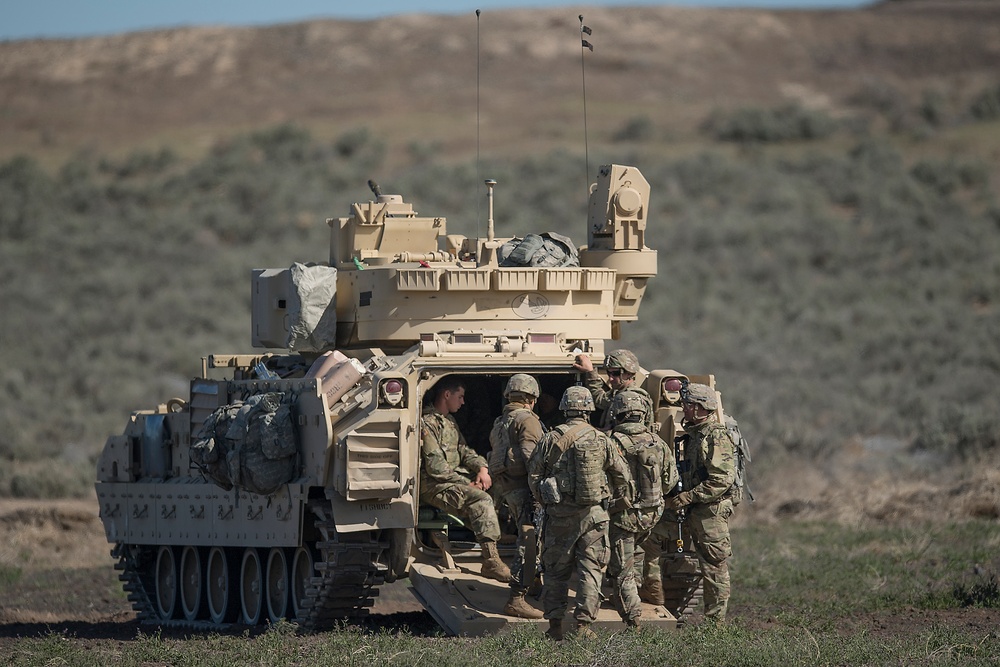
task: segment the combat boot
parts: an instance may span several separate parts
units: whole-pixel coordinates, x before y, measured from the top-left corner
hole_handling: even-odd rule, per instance
[[[596,634],[590,627],[590,623],[577,620],[573,633],[573,636],[578,639],[585,640],[590,640],[598,638]]]
[[[503,610],[504,614],[511,616],[529,619],[540,619],[544,616],[543,612],[535,608],[528,603],[526,599],[524,591],[512,591],[510,596]]]
[[[564,633],[562,627],[562,619],[549,619],[549,627],[545,634],[551,639],[555,641],[562,641],[564,638]]]
[[[664,596],[661,579],[657,578],[646,578],[638,591],[640,599],[644,602],[656,605],[664,605]]]
[[[511,579],[511,572],[507,566],[500,557],[497,548],[496,543],[492,541],[482,541],[482,550],[483,562],[481,572],[481,576],[504,583],[508,583]]]
[[[641,632],[641,626],[637,618],[627,618],[625,621],[626,631],[633,632]]]

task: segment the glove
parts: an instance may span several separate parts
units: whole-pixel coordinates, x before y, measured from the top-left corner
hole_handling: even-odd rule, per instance
[[[692,497],[691,492],[682,492],[674,496],[666,499],[666,507],[675,510],[680,509],[692,503]]]

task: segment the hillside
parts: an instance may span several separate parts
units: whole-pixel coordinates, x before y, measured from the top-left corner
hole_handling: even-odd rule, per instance
[[[660,251],[660,274],[620,344],[634,348],[646,366],[716,373],[729,406],[752,442],[759,516],[1000,516],[1000,489],[993,474],[1000,443],[1000,114],[1000,2],[896,3],[865,10],[823,12],[654,8],[585,11],[596,51],[585,54],[588,142],[584,145],[579,25],[575,12],[540,10],[483,14],[478,53],[476,17],[407,16],[371,22],[322,21],[257,29],[192,28],[95,39],[0,43],[0,442],[0,496],[84,495],[93,477],[93,462],[108,433],[119,432],[129,413],[183,393],[205,354],[249,351],[249,269],[326,260],[326,217],[343,215],[371,177],[413,201],[422,215],[446,215],[451,233],[473,234],[482,171],[499,181],[498,222],[505,235],[550,229],[579,237],[584,219],[583,162],[613,161],[639,165],[653,187],[648,242]],[[480,121],[477,126],[476,54],[481,58]]]
[[[408,15],[373,21],[320,21],[247,29],[201,27],[76,40],[37,40],[0,43],[0,158],[24,152],[58,161],[81,149],[123,153],[137,146],[153,149],[168,144],[187,155],[201,154],[220,137],[264,125],[290,121],[305,126],[319,137],[331,138],[352,127],[364,125],[386,142],[390,156],[399,159],[415,142],[443,157],[468,158],[476,153],[478,130],[484,155],[522,155],[564,146],[579,149],[583,138],[582,82],[586,79],[589,140],[603,144],[631,118],[648,117],[656,127],[664,150],[679,150],[711,109],[797,103],[841,116],[918,99],[929,91],[952,103],[993,83],[1000,68],[1000,3],[990,2],[894,3],[853,11],[771,11],[655,7],[584,10],[595,49],[582,66],[576,9],[486,12],[477,24],[476,16]]]

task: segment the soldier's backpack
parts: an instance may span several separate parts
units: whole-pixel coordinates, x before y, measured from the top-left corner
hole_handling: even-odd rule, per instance
[[[666,446],[658,437],[650,433],[642,424],[635,424],[635,429],[621,429],[613,432],[612,437],[620,443],[636,484],[636,498],[633,506],[640,509],[655,508],[663,503],[662,485],[663,465],[663,453]]]
[[[725,426],[735,446],[735,478],[731,493],[731,500],[734,507],[739,505],[746,496],[753,503],[754,497],[747,483],[747,468],[751,460],[748,443],[742,434],[736,420],[728,414],[725,417]]]
[[[298,449],[290,408],[283,393],[274,392],[250,396],[245,402],[220,407],[205,421],[191,448],[191,460],[202,469],[206,477],[226,490],[235,488],[263,495],[271,494],[294,477]]]
[[[558,436],[555,449],[563,453],[555,465],[553,473],[562,496],[570,498],[575,504],[583,506],[599,504],[610,495],[604,470],[605,458],[604,442],[600,433],[592,428],[590,433],[584,433],[590,425],[584,424],[563,431],[561,427],[557,427]]]
[[[526,463],[519,448],[514,447],[512,432],[514,427],[533,414],[531,410],[526,408],[519,408],[501,416],[496,419],[490,434],[491,449],[488,462],[490,474],[495,476],[505,472],[512,477],[524,477],[527,473]]]

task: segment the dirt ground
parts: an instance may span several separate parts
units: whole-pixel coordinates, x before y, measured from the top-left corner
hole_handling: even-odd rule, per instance
[[[7,568],[20,568],[21,576],[11,584],[0,583],[4,591],[0,598],[0,638],[40,636],[53,632],[84,639],[132,639],[143,626],[137,621],[118,579],[99,517],[96,498],[73,500],[28,500],[0,499],[0,582]],[[384,626],[405,626],[415,632],[432,632],[437,625],[417,602],[403,581],[382,587],[374,611],[375,623]]]
[[[131,640],[141,628],[121,588],[99,518],[96,498],[74,500],[42,501],[0,499],[0,612],[0,641],[16,637],[42,636],[54,632],[82,639]],[[871,470],[861,476],[856,470],[873,467],[863,450],[844,453],[839,462],[831,461],[825,466],[805,466],[778,476],[782,484],[762,479],[757,490],[758,500],[736,516],[735,525],[806,519],[824,520],[847,525],[917,523],[975,517],[996,519],[1000,514],[1000,470],[989,465],[945,479],[912,478],[908,481],[870,478]],[[855,616],[844,632],[863,632],[886,637],[915,636],[927,630],[948,628],[982,634],[1000,627],[1000,609],[969,609],[953,610],[908,609],[903,613],[872,613]],[[436,624],[410,594],[405,581],[381,587],[370,624],[385,629],[400,628],[419,635],[438,631]],[[734,604],[730,615],[763,630],[775,624],[775,610],[753,609]],[[3,582],[6,571],[21,570],[13,582]]]

